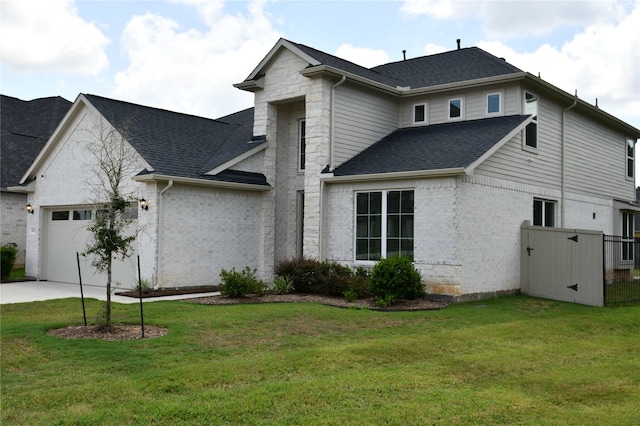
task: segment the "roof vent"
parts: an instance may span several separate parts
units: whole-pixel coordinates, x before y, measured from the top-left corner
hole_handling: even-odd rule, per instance
[[[457,44],[457,49],[460,50],[461,48],[461,39],[458,39],[456,40]]]
[[[406,50],[403,49],[402,51],[403,53],[403,60],[407,61],[406,60]]]

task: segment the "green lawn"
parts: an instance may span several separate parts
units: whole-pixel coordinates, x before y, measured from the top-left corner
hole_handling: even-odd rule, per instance
[[[134,341],[67,340],[47,335],[47,329],[83,322],[79,298],[1,306],[1,425],[67,424],[72,425],[174,424],[244,424],[421,425],[425,424],[636,425],[640,423],[640,307],[596,308],[517,296],[486,301],[457,305],[438,311],[396,313],[337,308],[306,303],[223,306],[208,306],[168,301],[145,304],[146,323],[168,327],[167,337]],[[136,322],[139,306],[115,304],[114,322]],[[86,305],[91,319],[99,312],[99,302],[91,301]]]

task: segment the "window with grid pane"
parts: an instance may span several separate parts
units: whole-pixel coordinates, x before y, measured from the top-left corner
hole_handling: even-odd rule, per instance
[[[413,259],[414,219],[414,190],[404,190],[402,191],[381,191],[356,193],[356,239],[355,244],[356,260],[369,261],[376,261],[382,258],[401,255]]]

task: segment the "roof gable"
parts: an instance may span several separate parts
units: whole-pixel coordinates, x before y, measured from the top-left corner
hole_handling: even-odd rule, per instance
[[[251,142],[253,125],[253,108],[248,109],[214,120],[100,97],[93,95],[83,95],[100,114],[125,136],[129,142],[152,168],[154,173],[163,175],[212,180],[223,180],[225,174],[211,177],[203,175],[218,165],[255,147]]]
[[[524,115],[509,116],[400,129],[387,136],[334,170],[334,176],[350,176],[405,172],[444,170],[468,170],[474,167],[526,125],[530,116]]]

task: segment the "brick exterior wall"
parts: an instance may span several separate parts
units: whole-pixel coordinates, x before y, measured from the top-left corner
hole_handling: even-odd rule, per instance
[[[0,192],[0,214],[2,218],[2,227],[0,233],[0,245],[15,245],[18,251],[14,267],[24,267],[25,261],[27,222],[27,212],[25,208],[27,204],[27,195],[23,194],[7,192]]]

